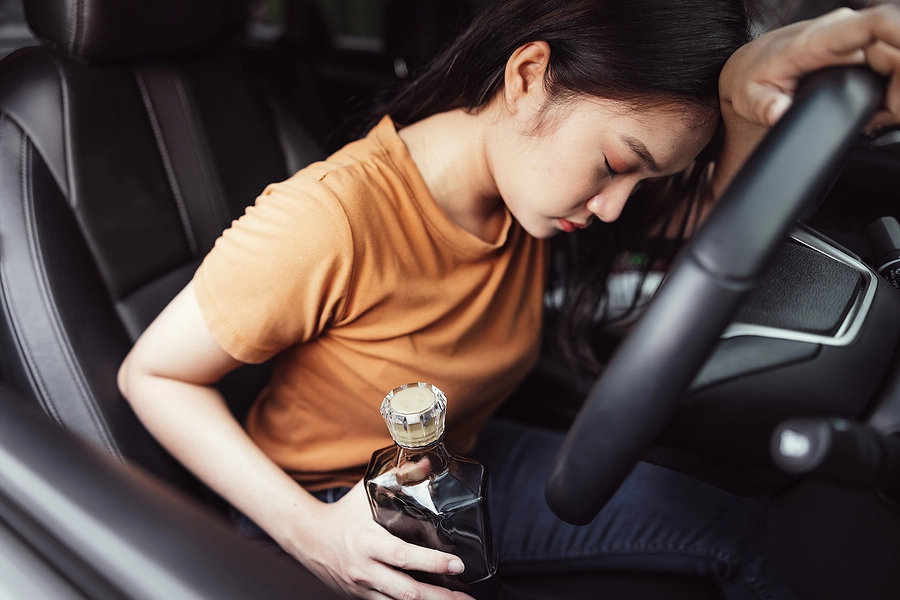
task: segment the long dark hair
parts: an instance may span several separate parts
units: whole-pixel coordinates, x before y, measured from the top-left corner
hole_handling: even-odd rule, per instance
[[[457,109],[475,112],[485,107],[502,89],[506,62],[517,48],[531,41],[547,41],[551,51],[544,83],[549,103],[590,96],[631,103],[636,109],[650,105],[697,107],[715,118],[718,102],[718,75],[731,53],[749,40],[749,19],[744,0],[493,0],[455,41],[377,113],[390,115],[398,126],[409,125],[434,114]],[[563,290],[563,309],[560,313],[559,351],[572,363],[595,373],[600,368],[591,340],[600,323],[595,316],[612,259],[629,240],[644,234],[646,224],[671,219],[678,201],[695,202],[702,196],[707,163],[714,153],[709,148],[686,173],[641,187],[617,223],[592,226],[576,235],[555,238],[553,268]],[[680,214],[690,215],[693,210],[681,210]]]

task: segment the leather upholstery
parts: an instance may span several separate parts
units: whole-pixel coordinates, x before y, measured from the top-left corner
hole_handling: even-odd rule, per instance
[[[227,28],[230,4],[225,0],[154,0],[147,2],[128,0],[28,0],[24,2],[25,15],[29,26],[38,38],[52,42],[58,49],[80,60],[94,62],[120,61],[181,55],[213,48],[221,42]]]
[[[115,456],[137,462],[189,489],[191,478],[148,435],[116,388],[116,372],[134,340],[185,284],[219,235],[270,182],[284,179],[293,170],[323,156],[323,152],[283,106],[250,83],[236,55],[227,50],[178,60],[91,66],[46,46],[21,50],[0,63],[0,377],[66,427],[101,445]],[[264,367],[232,373],[221,386],[236,414],[241,415],[266,376]],[[78,5],[87,10],[104,3],[86,0]],[[54,2],[56,10],[66,10],[68,3]],[[40,0],[42,10],[52,3]]]
[[[225,600],[314,598],[320,600],[346,598],[295,563],[274,559],[270,550],[236,535],[227,522],[210,514],[204,507],[142,472],[121,467],[91,446],[55,426],[0,384],[0,464],[4,465],[0,482],[0,549],[7,564],[16,564],[11,577],[6,566],[0,584],[2,598],[36,599],[107,598],[185,598]]]

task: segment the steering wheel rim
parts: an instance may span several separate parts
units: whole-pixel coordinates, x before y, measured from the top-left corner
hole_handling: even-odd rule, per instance
[[[863,126],[882,103],[885,81],[866,67],[832,67],[813,74],[804,80],[790,109],[770,131],[744,165],[693,238],[685,245],[645,312],[620,345],[597,380],[572,425],[554,461],[544,488],[550,510],[563,520],[579,526],[591,522],[670,421],[679,400],[711,352],[741,302],[785,239],[800,213],[828,189]]]

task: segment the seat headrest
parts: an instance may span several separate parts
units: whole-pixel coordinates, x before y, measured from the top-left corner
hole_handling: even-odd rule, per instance
[[[28,24],[37,37],[51,42],[74,58],[89,62],[109,62],[140,59],[149,59],[197,52],[214,47],[226,35],[230,3],[225,0],[24,0],[23,4]]]

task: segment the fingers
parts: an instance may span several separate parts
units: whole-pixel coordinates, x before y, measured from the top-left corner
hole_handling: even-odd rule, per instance
[[[860,51],[864,57],[859,62],[866,64],[876,72],[889,77],[884,106],[872,119],[867,128],[870,131],[878,127],[900,122],[900,10],[891,5],[881,5],[858,12],[847,9],[831,13],[821,20],[825,23],[817,33],[823,41],[829,53],[855,57]]]
[[[792,96],[772,86],[764,85],[749,81],[746,92],[748,109],[752,114],[754,121],[770,127],[776,123],[792,104]]]
[[[417,581],[400,570],[432,573],[440,575],[457,575],[465,569],[459,558],[450,554],[407,543],[392,534],[373,520],[363,486],[357,483],[339,502],[323,506],[320,520],[315,530],[317,536],[305,542],[295,556],[322,579],[334,587],[359,598],[383,600],[387,598],[394,600],[418,599],[429,600],[449,600],[455,598],[470,598],[440,587]]]
[[[875,117],[881,119],[887,118],[886,122],[881,124],[900,121],[900,49],[878,41],[867,49],[867,61],[873,70],[881,74],[889,76],[889,80],[882,113]]]
[[[801,46],[813,44],[819,46],[826,52],[833,55],[850,55],[879,40],[883,41],[893,46],[900,46],[900,10],[891,5],[881,5],[859,11],[855,11],[848,8],[840,8],[814,20],[802,23],[802,34],[797,37]]]
[[[898,120],[893,114],[886,110],[881,110],[875,114],[866,126],[865,130],[867,135],[877,137],[880,129],[894,124],[898,122]]]
[[[371,528],[365,527],[357,532],[357,541],[355,551],[363,556],[350,560],[343,570],[346,583],[345,588],[357,597],[377,599],[389,598],[398,600],[419,599],[449,600],[453,598],[469,598],[469,596],[456,594],[444,588],[419,582],[401,571],[413,571],[446,575],[457,575],[463,572],[465,566],[458,557],[431,549],[407,543],[391,534],[372,521]]]
[[[365,560],[354,560],[343,568],[341,579],[345,582],[341,587],[356,597],[383,600],[387,598],[394,600],[419,599],[426,600],[450,600],[456,598],[471,599],[465,594],[454,593],[450,590],[418,581],[400,570],[426,572],[449,575],[460,573],[462,564],[457,557],[413,545],[397,540],[399,544],[373,544],[364,535],[360,542],[361,549],[369,558]]]
[[[864,49],[875,40],[869,17],[847,8],[841,8],[812,21],[797,23],[796,29],[786,28],[777,34],[785,36],[785,45],[781,59],[773,61],[776,65],[771,72],[773,82],[787,89],[794,89],[797,78],[804,74],[827,66],[861,64],[865,63],[866,58]]]
[[[364,489],[360,486],[354,488],[338,503],[342,507],[348,502],[360,504],[366,508],[360,508],[364,513],[362,524],[354,533],[354,545],[371,559],[399,569],[447,575],[457,575],[463,572],[465,568],[463,563],[457,556],[430,548],[411,544],[392,534],[372,519],[367,503],[364,498]],[[413,466],[417,469],[427,469],[431,466],[426,459]],[[351,495],[360,496],[357,502]]]
[[[734,55],[732,69],[723,71],[723,80],[729,84],[724,87],[723,100],[732,102],[737,114],[759,124],[770,126],[777,122],[791,104],[798,80],[806,74],[828,66],[855,64],[867,64],[876,72],[891,77],[884,114],[878,117],[879,121],[896,122],[900,119],[900,10],[890,4],[862,10],[839,9],[813,20],[797,23],[762,36]]]
[[[807,58],[814,62],[803,66],[813,69],[835,64],[851,64],[868,62],[873,69],[878,70],[870,61],[869,51],[873,45],[896,48],[900,47],[900,10],[891,5],[880,5],[860,11],[855,11],[845,8],[836,10],[810,23],[809,27],[797,40],[798,46],[811,48]]]
[[[463,572],[465,567],[461,560],[454,555],[407,543],[385,531],[385,538],[376,542],[378,548],[373,548],[373,558],[390,566],[404,570],[416,571],[446,575],[457,575]]]
[[[428,476],[432,474],[433,470],[429,457],[424,457],[415,462],[409,461],[396,470],[397,478],[398,485],[407,485],[424,481]]]
[[[859,12],[846,8],[839,8],[811,22],[807,30],[809,37],[815,39],[817,44],[821,44],[822,49],[831,54],[838,55],[853,53],[875,41],[874,33],[870,22],[872,15],[866,12]],[[809,42],[801,39],[802,44]]]
[[[870,24],[872,35],[872,41],[879,40],[888,44],[896,48],[900,48],[900,9],[892,5],[880,5],[863,11],[864,18],[868,19]]]
[[[385,567],[385,573],[381,574],[379,587],[363,597],[370,598],[388,598],[392,600],[473,600],[470,596],[462,592],[449,590],[445,588],[420,582],[405,574]]]

